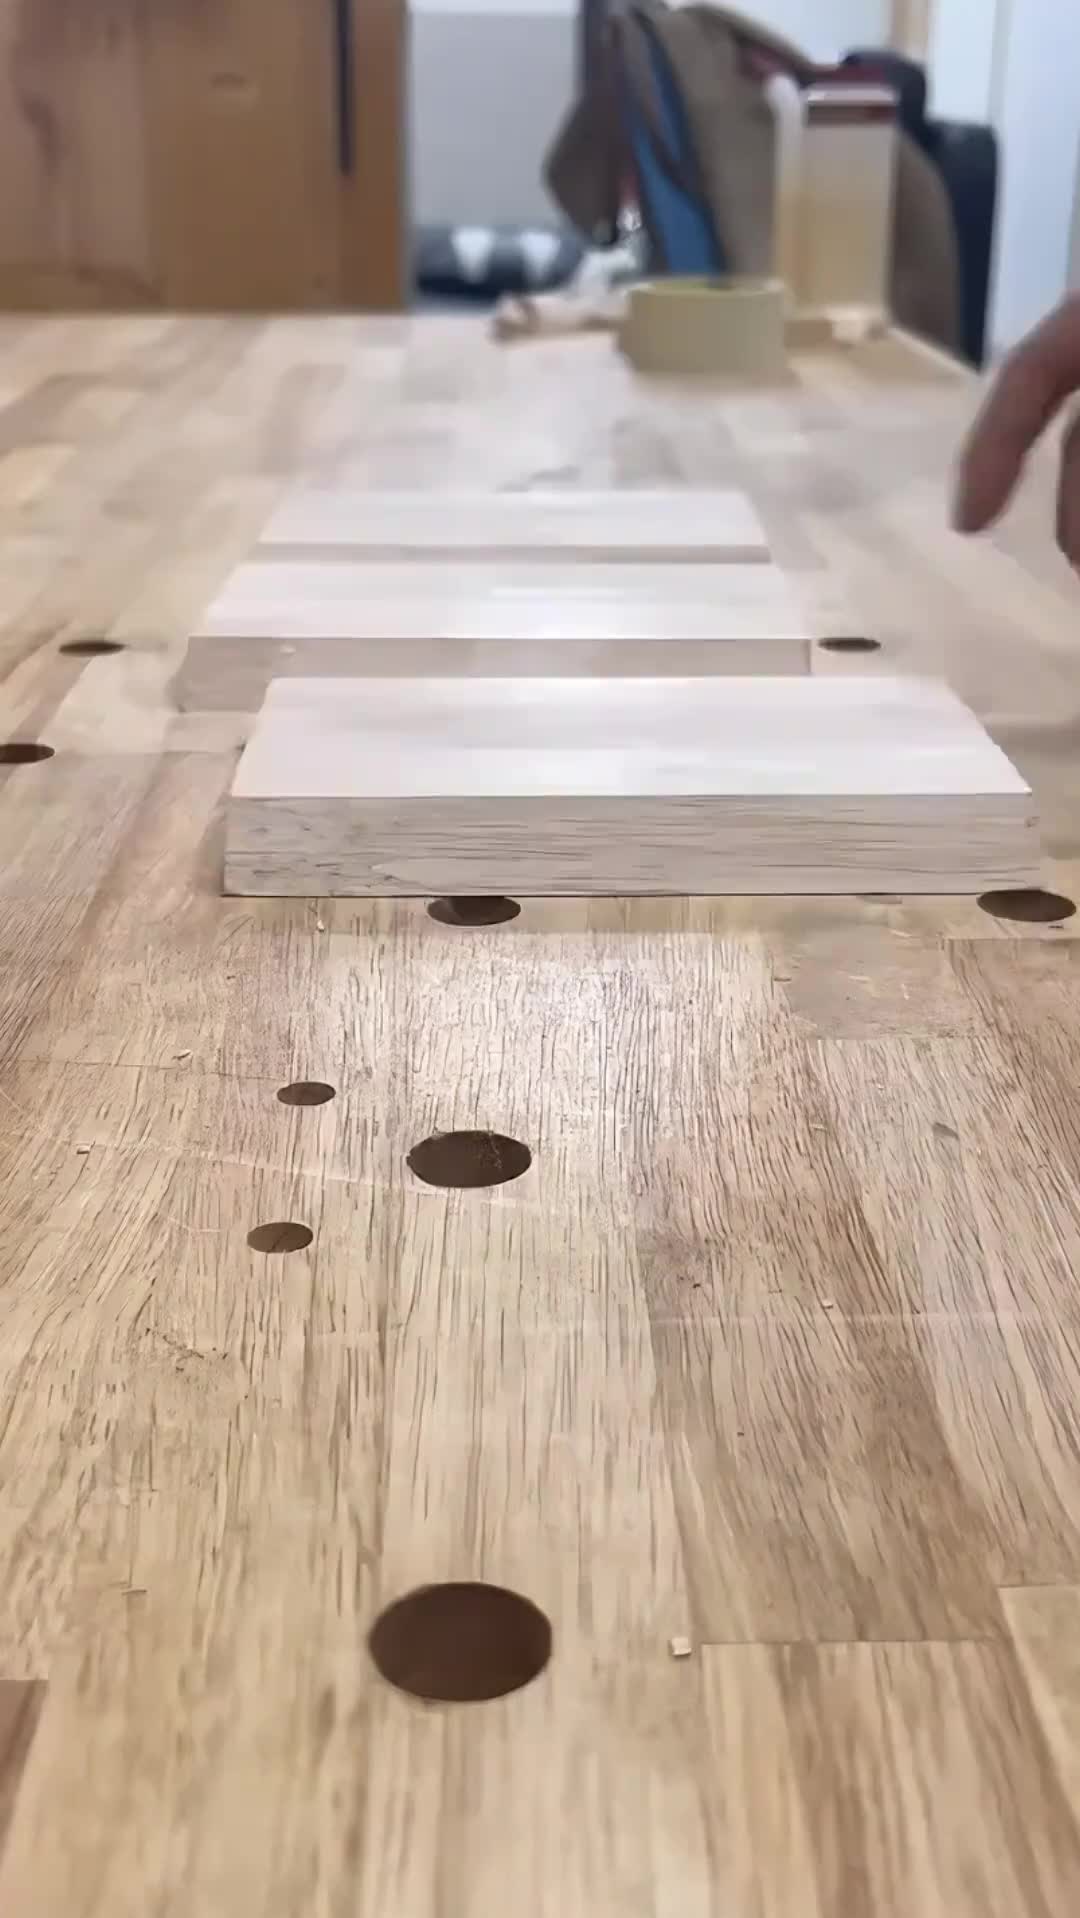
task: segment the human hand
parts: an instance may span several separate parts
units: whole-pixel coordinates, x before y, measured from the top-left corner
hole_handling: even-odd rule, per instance
[[[977,533],[991,524],[1006,507],[1018,483],[1029,452],[1071,395],[1080,390],[1080,295],[1068,298],[1010,354],[991,388],[963,448],[953,509],[953,525],[962,533]],[[1057,516],[1057,542],[1074,567],[1080,568],[1080,415],[1067,428],[1062,447]]]

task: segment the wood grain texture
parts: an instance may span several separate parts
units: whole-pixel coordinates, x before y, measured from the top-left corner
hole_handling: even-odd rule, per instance
[[[809,671],[808,621],[781,571],[770,566],[720,565],[505,563],[443,565],[253,560],[232,573],[193,636],[174,691],[182,710],[258,711],[271,678],[309,676],[491,674],[798,673]]]
[[[0,1861],[0,1910],[23,1918],[353,1918],[627,1918],[1070,1918],[1078,1906],[1075,1597],[1079,1584],[1080,918],[1011,922],[961,898],[592,899],[526,902],[512,922],[473,929],[429,919],[423,903],[221,898],[222,816],[244,716],[174,710],[169,687],[199,617],[287,487],[727,486],[750,496],[813,631],[874,634],[889,662],[814,653],[815,670],[943,672],[1029,779],[1048,829],[1047,884],[1080,899],[1077,584],[1052,547],[1054,459],[1037,456],[1011,518],[977,547],[945,529],[941,481],[974,399],[968,378],[900,339],[796,358],[792,386],[775,396],[637,387],[607,341],[544,342],[500,355],[476,324],[196,320],[147,315],[0,323],[0,740],[46,740],[54,759],[0,768],[0,1673],[49,1685]],[[365,1637],[383,1604],[441,1577],[509,1582],[548,1612],[555,1656],[533,1685],[480,1707],[423,1707],[377,1678]],[[533,1150],[526,1175],[492,1190],[436,1190],[408,1170],[417,1141],[451,1128],[497,1128]],[[256,1224],[304,1222],[312,1244],[274,1258],[247,1244]],[[336,1088],[318,1108],[280,1104],[278,1089],[304,1079]],[[127,650],[88,658],[59,647],[96,637]]]
[[[361,896],[415,892],[561,894],[828,892],[893,889],[953,893],[1028,882],[1037,874],[1037,839],[1030,792],[949,690],[928,681],[806,677],[770,679],[302,679],[273,681],[234,781],[226,833],[225,889],[235,893]]]
[[[0,171],[5,183],[0,200],[0,303],[52,298],[78,306],[108,303],[140,305],[154,297],[153,245],[149,229],[142,59],[144,46],[138,9],[128,0],[74,7],[65,0],[4,0],[0,8]]]
[[[166,305],[225,308],[331,304],[338,290],[329,8],[298,8],[276,0],[225,0],[225,5],[150,10],[144,30],[145,115],[154,246],[162,267],[159,296]]]
[[[45,1687],[40,1682],[0,1680],[0,1857],[15,1808],[19,1788],[43,1702]]]
[[[394,0],[355,7],[349,67],[356,135],[351,172],[340,170],[332,9],[284,0],[153,0],[0,0],[0,305],[71,307],[171,305],[210,310],[400,306],[404,287],[403,152],[404,9]]]
[[[354,156],[352,170],[347,176],[338,175],[335,214],[339,251],[339,304],[366,312],[397,312],[408,304],[411,286],[409,168],[409,17],[404,0],[354,0],[352,11],[352,55],[351,82],[354,105]]]
[[[1040,1726],[1068,1803],[1077,1805],[1080,1782],[1080,1586],[1012,1586],[1002,1594],[1003,1609],[1034,1704]]]
[[[1033,1711],[1008,1649],[976,1644],[707,1649],[705,1655],[713,1736],[726,1757],[719,1790],[729,1800],[735,1906],[770,1918],[820,1918],[847,1909],[888,1914],[919,1910],[938,1918],[983,1912],[1003,1918],[1022,1910],[1064,1914],[1080,1870],[1076,1828],[1063,1785],[1047,1761]],[[996,1837],[992,1853],[977,1838],[992,1829]]]

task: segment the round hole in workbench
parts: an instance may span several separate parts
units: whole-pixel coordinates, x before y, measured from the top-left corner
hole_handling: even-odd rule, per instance
[[[440,923],[461,928],[485,927],[509,921],[520,915],[521,907],[518,901],[502,896],[472,897],[451,896],[434,899],[427,908],[429,916]]]
[[[294,1221],[276,1221],[260,1225],[252,1229],[247,1236],[247,1243],[253,1249],[268,1255],[280,1255],[304,1249],[312,1243],[314,1234],[309,1227]]]
[[[499,1133],[481,1130],[464,1130],[432,1135],[415,1146],[407,1155],[407,1163],[416,1176],[430,1185],[449,1188],[480,1188],[498,1185],[522,1176],[531,1166],[532,1155],[527,1145]]]
[[[321,1105],[330,1101],[336,1096],[334,1087],[324,1082],[302,1081],[288,1084],[280,1088],[277,1093],[277,1100],[285,1105],[309,1107]]]
[[[58,648],[62,655],[89,658],[111,656],[122,652],[126,649],[122,643],[101,638],[87,638],[64,643]]]
[[[865,654],[881,650],[881,642],[868,636],[850,635],[839,635],[822,638],[818,643],[821,649],[838,654]]]
[[[38,742],[10,741],[0,744],[0,765],[22,765],[42,762],[54,756],[54,749]]]
[[[376,1620],[367,1643],[379,1674],[398,1689],[428,1702],[463,1703],[491,1700],[521,1689],[539,1675],[551,1658],[553,1635],[550,1621],[534,1603],[509,1589],[479,1582],[450,1582],[419,1587],[389,1606]]]
[[[1071,918],[1077,910],[1074,902],[1064,896],[1039,888],[1021,888],[990,891],[980,896],[978,903],[983,910],[994,917],[1026,923],[1053,923]]]

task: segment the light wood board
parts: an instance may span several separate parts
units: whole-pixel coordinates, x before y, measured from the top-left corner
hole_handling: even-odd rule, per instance
[[[811,668],[807,621],[783,574],[772,566],[549,563],[425,564],[301,561],[255,559],[235,569],[193,635],[175,689],[179,709],[257,710],[271,677],[427,674],[798,674]]]
[[[603,559],[767,562],[770,553],[763,525],[746,495],[732,490],[701,491],[675,487],[662,491],[531,490],[496,492],[379,492],[341,487],[303,487],[289,495],[264,527],[261,544],[311,549],[336,548],[353,557],[415,553],[458,555],[494,553]]]
[[[1033,804],[1024,782],[955,697],[936,683],[875,677],[778,679],[298,679],[273,682],[234,782],[227,827],[225,890],[240,894],[364,896],[423,892],[548,894],[833,892],[880,890],[963,892],[1030,880],[1039,863]]]

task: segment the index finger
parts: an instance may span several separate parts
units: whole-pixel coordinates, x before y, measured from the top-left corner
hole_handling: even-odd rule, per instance
[[[980,531],[1000,515],[1014,491],[1027,455],[1068,397],[1080,387],[1080,298],[1072,297],[1053,312],[1009,356],[981,408],[962,453],[952,520],[958,531],[969,533]]]

